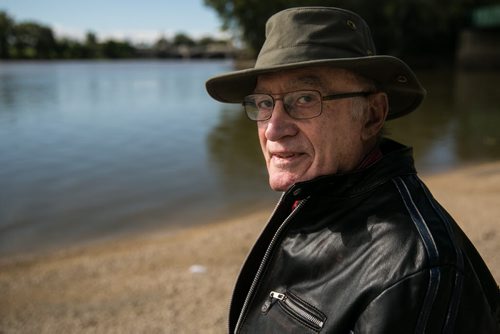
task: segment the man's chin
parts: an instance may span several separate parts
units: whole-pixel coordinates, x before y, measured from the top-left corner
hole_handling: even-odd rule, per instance
[[[286,175],[277,175],[279,176],[270,175],[269,180],[269,184],[271,189],[275,191],[278,191],[283,192],[287,190],[294,185],[297,181],[297,177],[290,176]]]

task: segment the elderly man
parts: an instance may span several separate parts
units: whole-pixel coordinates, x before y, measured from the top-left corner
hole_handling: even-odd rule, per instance
[[[272,16],[266,25],[266,39],[254,68],[230,73],[209,79],[206,85],[210,95],[221,102],[242,103],[248,117],[257,122],[258,134],[268,171],[271,189],[285,192],[242,268],[234,290],[229,317],[229,332],[234,333],[498,333],[499,290],[489,271],[470,242],[453,220],[436,201],[416,174],[410,148],[380,136],[384,122],[412,112],[421,102],[426,93],[409,67],[396,57],[376,55],[368,25],[354,13],[337,8],[307,7],[287,9]]]

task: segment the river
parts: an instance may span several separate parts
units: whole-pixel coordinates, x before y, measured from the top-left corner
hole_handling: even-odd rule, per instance
[[[20,62],[0,63],[0,257],[23,252],[32,252],[136,233],[204,223],[270,207],[278,195],[267,189],[266,173],[257,140],[254,124],[247,120],[238,106],[216,103],[205,93],[204,83],[207,78],[232,69],[231,61],[156,61]],[[497,72],[419,71],[418,75],[429,94],[418,112],[388,123],[387,132],[390,137],[414,146],[418,168],[426,174],[468,164],[500,159],[500,77]]]

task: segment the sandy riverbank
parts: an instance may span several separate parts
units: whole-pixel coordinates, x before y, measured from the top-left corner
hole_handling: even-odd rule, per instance
[[[0,333],[221,333],[225,331],[227,307],[233,283],[244,257],[266,220],[269,212],[260,212],[256,214],[206,226],[112,242],[105,244],[69,249],[46,255],[36,255],[0,262]],[[423,178],[435,196],[457,220],[476,246],[491,269],[496,280],[500,283],[500,163],[491,163]]]

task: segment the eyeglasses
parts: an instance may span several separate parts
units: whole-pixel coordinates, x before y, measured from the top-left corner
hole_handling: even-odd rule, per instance
[[[276,101],[282,100],[285,110],[289,116],[295,119],[308,119],[318,117],[322,112],[322,101],[329,100],[334,100],[361,96],[365,97],[376,92],[365,91],[344,93],[322,96],[320,92],[315,90],[302,90],[284,93],[281,98],[275,98],[269,94],[252,94],[245,97],[243,103],[244,110],[250,120],[259,121],[264,121],[270,119],[275,106]]]

